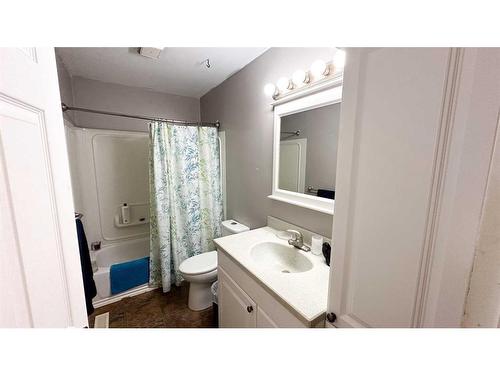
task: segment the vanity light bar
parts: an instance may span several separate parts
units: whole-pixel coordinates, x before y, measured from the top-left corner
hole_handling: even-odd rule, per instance
[[[310,84],[317,83],[330,75],[331,73],[343,70],[345,63],[345,52],[339,49],[338,48],[332,61],[328,63],[320,59],[313,62],[309,71],[299,70],[293,73],[292,78],[282,77],[277,81],[277,84],[269,83],[264,86],[264,91],[266,95],[275,99],[297,88],[300,88]]]

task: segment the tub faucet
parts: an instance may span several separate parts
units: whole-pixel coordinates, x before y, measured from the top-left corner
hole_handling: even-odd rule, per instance
[[[95,241],[91,243],[91,249],[92,251],[96,251],[101,249],[101,241]]]
[[[306,252],[310,251],[310,247],[304,244],[303,241],[303,237],[302,233],[296,230],[289,229],[286,232],[290,233],[292,237],[288,241],[289,245],[293,246],[298,249]]]

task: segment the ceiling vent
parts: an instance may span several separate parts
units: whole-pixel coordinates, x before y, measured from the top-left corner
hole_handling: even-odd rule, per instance
[[[162,51],[163,50],[162,48],[152,47],[140,47],[138,51],[140,55],[141,55],[148,58],[155,59],[159,59]]]

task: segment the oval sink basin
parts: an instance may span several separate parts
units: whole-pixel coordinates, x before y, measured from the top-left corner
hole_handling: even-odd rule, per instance
[[[256,245],[251,248],[250,254],[253,260],[267,269],[271,269],[277,272],[285,273],[297,273],[309,271],[314,267],[311,261],[297,249],[292,246],[289,246],[273,242],[264,242]]]

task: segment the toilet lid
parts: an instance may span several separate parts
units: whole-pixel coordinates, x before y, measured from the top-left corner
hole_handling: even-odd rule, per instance
[[[187,274],[193,275],[207,273],[212,271],[217,268],[217,251],[211,251],[204,253],[188,258],[182,262],[179,268],[180,272]]]

